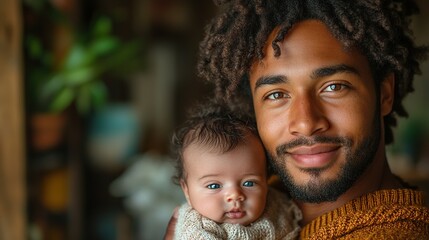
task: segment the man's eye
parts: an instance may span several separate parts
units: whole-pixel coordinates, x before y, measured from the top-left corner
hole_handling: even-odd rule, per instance
[[[247,181],[243,183],[243,186],[247,187],[251,187],[254,186],[255,183],[252,181]]]
[[[330,85],[324,89],[324,91],[331,92],[338,91],[342,90],[345,86],[342,84],[332,84]]]
[[[288,96],[284,93],[280,92],[276,92],[269,94],[267,97],[267,99],[271,100],[275,100],[287,97]]]
[[[218,184],[211,184],[207,185],[207,188],[210,189],[216,189],[220,188],[220,185]]]

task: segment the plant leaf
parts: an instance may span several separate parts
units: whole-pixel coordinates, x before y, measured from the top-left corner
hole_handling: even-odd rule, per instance
[[[76,97],[76,106],[77,110],[80,114],[84,115],[90,111],[91,109],[91,103],[90,88],[90,84],[87,84],[80,86],[78,89]]]
[[[95,81],[91,83],[90,91],[92,102],[94,106],[94,110],[96,110],[102,107],[105,103],[107,99],[107,89],[103,81]]]
[[[50,105],[50,109],[55,112],[60,112],[66,109],[72,102],[74,98],[74,93],[73,89],[69,88],[64,88],[57,94],[53,100]]]
[[[112,26],[111,20],[107,17],[99,17],[94,24],[91,31],[92,31],[92,36],[94,37],[98,37],[107,35],[111,32]]]
[[[113,37],[103,37],[95,39],[90,45],[89,44],[88,51],[95,57],[99,57],[115,50],[119,45],[119,41],[117,38]]]
[[[87,50],[80,44],[74,44],[69,51],[69,52],[63,66],[63,70],[69,70],[77,68],[86,64],[91,61],[92,57],[93,56],[88,56]]]
[[[44,82],[42,82],[46,80],[41,80],[40,93],[40,97],[43,103],[44,102],[51,102],[55,95],[56,95],[65,87],[63,77],[62,75],[54,75]]]
[[[79,68],[71,70],[68,71],[63,73],[62,78],[64,82],[64,86],[65,85],[69,87],[72,87],[87,83],[88,82],[93,81],[96,77],[98,73],[96,67],[92,66],[84,66]]]

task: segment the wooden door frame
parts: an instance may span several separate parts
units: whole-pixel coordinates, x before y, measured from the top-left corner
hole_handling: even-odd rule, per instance
[[[22,24],[21,1],[11,0],[1,0],[0,3],[0,110],[0,239],[11,239],[22,240],[27,239],[26,229],[25,164],[25,146],[24,104],[22,64]]]

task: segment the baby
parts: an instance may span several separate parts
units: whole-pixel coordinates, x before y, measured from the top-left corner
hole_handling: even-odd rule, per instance
[[[268,187],[268,179],[266,154],[258,135],[254,122],[250,118],[241,116],[224,106],[211,103],[199,106],[194,113],[176,133],[173,138],[172,144],[177,171],[176,182],[180,184],[188,202],[181,206],[178,212],[178,218],[175,230],[175,239],[293,239],[297,238],[299,231],[298,221],[302,218],[300,210],[286,195]]]

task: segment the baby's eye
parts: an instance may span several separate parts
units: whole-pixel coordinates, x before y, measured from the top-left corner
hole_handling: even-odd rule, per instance
[[[207,188],[210,189],[216,189],[220,188],[220,184],[216,184],[215,183],[207,185]]]
[[[243,184],[243,186],[247,187],[251,187],[254,186],[255,183],[252,181],[245,181]]]
[[[325,88],[324,91],[331,92],[339,91],[346,87],[346,86],[342,84],[338,84],[339,83],[335,84],[332,84]]]

